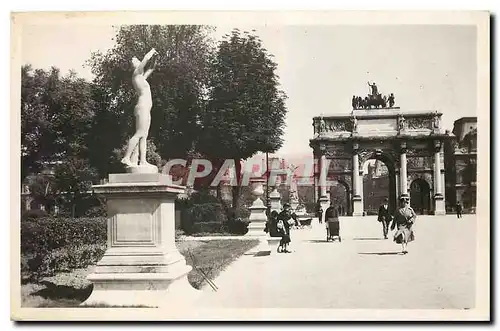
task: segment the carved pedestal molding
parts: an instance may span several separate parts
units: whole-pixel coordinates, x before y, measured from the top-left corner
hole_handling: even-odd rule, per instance
[[[275,187],[274,190],[270,193],[269,197],[270,201],[270,210],[271,212],[274,211],[280,212],[282,207],[281,204],[281,198],[280,194]]]
[[[93,186],[95,193],[106,198],[108,215],[108,238],[107,249],[104,255],[88,278],[93,284],[93,291],[89,298],[82,304],[83,306],[100,304],[124,306],[142,306],[170,307],[185,304],[190,305],[200,292],[191,287],[186,276],[192,268],[186,264],[185,259],[175,247],[175,209],[174,202],[177,195],[184,192],[185,188],[177,185],[172,185],[170,176],[162,174],[128,174],[110,174],[108,184]]]
[[[253,190],[252,193],[255,199],[251,207],[249,207],[250,213],[249,219],[250,223],[248,226],[248,233],[244,236],[253,237],[259,240],[259,244],[249,252],[254,254],[263,252],[270,253],[270,248],[267,239],[267,235],[265,231],[265,226],[267,221],[267,217],[266,212],[267,208],[262,199],[264,193],[263,184],[265,183],[265,179],[258,178],[250,180],[252,181]]]
[[[264,230],[267,219],[266,212],[267,207],[261,197],[262,197],[264,193],[263,184],[265,183],[265,179],[252,179],[253,190],[252,193],[255,198],[253,205],[249,207],[250,213],[249,220],[250,222],[246,236],[264,236],[265,234]]]

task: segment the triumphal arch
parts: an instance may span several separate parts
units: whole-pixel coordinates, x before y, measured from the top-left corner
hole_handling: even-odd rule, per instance
[[[445,214],[444,178],[445,174],[443,147],[445,141],[452,136],[447,132],[443,132],[441,125],[442,113],[435,111],[408,111],[395,107],[386,108],[354,107],[350,115],[313,117],[314,138],[310,140],[310,146],[313,150],[314,158],[320,162],[315,171],[315,181],[317,197],[324,211],[330,202],[329,186],[341,184],[345,187],[348,202],[347,213],[354,216],[364,215],[363,204],[363,177],[362,166],[369,159],[381,160],[387,167],[389,180],[388,202],[393,209],[397,205],[397,197],[404,196],[419,195],[419,199],[427,200],[428,212],[437,215]],[[414,187],[421,188],[416,190],[410,189]]]

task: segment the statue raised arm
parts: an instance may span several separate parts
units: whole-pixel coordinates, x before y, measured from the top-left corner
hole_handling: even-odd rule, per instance
[[[128,143],[126,152],[121,162],[128,167],[137,167],[136,163],[131,161],[131,156],[137,147],[139,150],[139,166],[152,168],[150,171],[157,167],[147,163],[146,158],[147,136],[148,136],[151,119],[150,113],[152,106],[152,97],[149,83],[146,80],[153,71],[155,66],[145,72],[144,70],[149,60],[158,53],[153,47],[145,56],[141,62],[134,56],[131,61],[133,66],[132,80],[132,84],[138,97],[136,105],[134,109],[135,123],[136,129],[135,133]]]
[[[370,84],[369,82],[367,82],[369,86],[370,88],[371,86],[372,95],[375,96],[378,94],[378,89],[375,82],[372,83],[374,84]]]

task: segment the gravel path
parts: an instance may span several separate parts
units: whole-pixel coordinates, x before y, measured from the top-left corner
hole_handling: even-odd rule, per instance
[[[401,248],[390,239],[383,240],[381,227],[374,217],[352,218],[342,218],[341,223],[342,242],[326,242],[325,226],[320,224],[309,230],[297,230],[292,233],[292,254],[278,254],[274,252],[269,256],[258,256],[244,255],[230,266],[215,281],[219,289],[216,293],[206,288],[199,304],[210,307],[247,308],[342,308],[453,309],[473,308],[475,292],[475,254],[476,216],[466,215],[461,219],[451,216],[420,216],[415,227],[416,240],[408,245],[409,255],[399,255]]]

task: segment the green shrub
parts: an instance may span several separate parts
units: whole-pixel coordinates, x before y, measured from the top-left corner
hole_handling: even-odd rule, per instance
[[[217,233],[222,231],[222,223],[218,222],[201,222],[199,223],[194,223],[192,229],[192,233],[200,233],[204,232],[209,233]]]
[[[21,223],[21,254],[27,254],[52,251],[52,250],[72,245],[101,244],[106,243],[107,237],[107,223],[106,218],[101,217],[97,218],[68,218],[46,217],[27,221]]]
[[[248,219],[250,215],[250,211],[247,206],[241,205],[239,205],[235,208],[228,208],[227,211],[228,216],[227,217],[229,221],[235,221],[239,219]]]
[[[46,252],[38,252],[24,256],[21,260],[21,271],[24,276],[32,280],[38,280],[43,277],[52,276],[60,272],[68,272],[74,269],[81,268],[85,268],[90,265],[95,264],[103,255],[106,249],[106,244],[96,244],[71,245]]]
[[[220,232],[223,224],[227,222],[227,217],[224,206],[219,203],[205,203],[191,206],[184,214],[182,218],[182,229],[188,234],[199,232],[209,232],[211,231]],[[202,231],[199,229],[207,229]]]
[[[189,209],[188,215],[193,221],[193,223],[200,223],[217,222],[222,224],[227,221],[227,216],[224,209],[223,205],[219,203],[207,203],[195,205]]]
[[[229,232],[233,234],[242,235],[246,234],[248,231],[249,219],[244,219],[238,218],[236,219],[230,220],[226,223],[226,227]]]
[[[188,198],[180,198],[175,200],[175,206],[176,210],[184,211],[189,209],[196,205],[211,203],[215,203],[219,204],[222,203],[218,198],[212,195],[205,191],[198,191],[200,192],[195,192]]]
[[[38,209],[35,209],[31,210],[27,210],[22,212],[21,215],[21,221],[37,219],[40,218],[49,216],[48,215],[48,213],[46,211]]]

